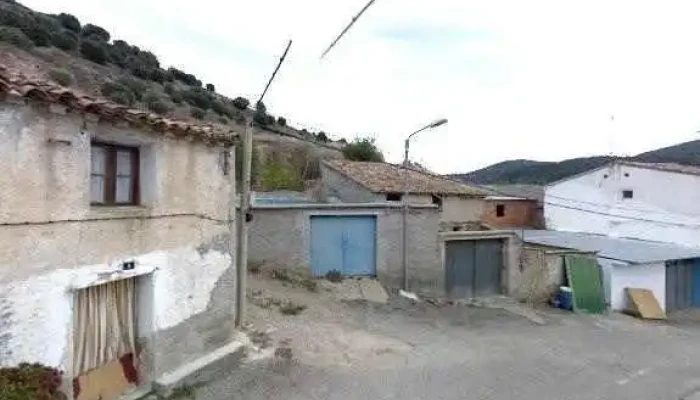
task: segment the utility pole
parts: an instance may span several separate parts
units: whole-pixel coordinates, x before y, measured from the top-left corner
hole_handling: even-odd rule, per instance
[[[439,119],[408,135],[404,142],[403,178],[402,189],[402,261],[403,283],[403,290],[408,291],[409,278],[408,271],[408,218],[409,208],[408,197],[409,193],[408,184],[409,150],[410,140],[417,134],[426,130],[436,128],[447,123],[448,119]]]
[[[329,46],[322,54],[320,58],[323,59],[330,51],[356,22],[362,15],[376,0],[370,0],[357,15],[353,17],[351,21],[343,30],[334,40]]]
[[[244,133],[241,143],[243,150],[240,199],[237,217],[237,238],[236,265],[237,269],[236,290],[236,304],[235,325],[239,328],[243,327],[246,319],[247,266],[248,262],[248,224],[252,219],[252,215],[250,211],[252,151],[253,145],[253,122],[251,118],[246,117]],[[258,103],[262,101],[270,86],[286,57],[293,41],[290,39],[283,54],[280,58],[279,62],[260,97]]]

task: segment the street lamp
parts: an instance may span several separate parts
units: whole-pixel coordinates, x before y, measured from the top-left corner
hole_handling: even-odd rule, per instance
[[[409,206],[407,199],[408,195],[408,177],[409,155],[409,143],[412,137],[421,132],[430,129],[436,128],[447,123],[447,119],[443,118],[434,121],[422,128],[412,133],[405,139],[403,169],[403,187],[402,204],[403,208],[402,219],[402,257],[403,279],[403,289],[407,291],[408,287],[407,251],[408,234],[407,227],[407,218]]]

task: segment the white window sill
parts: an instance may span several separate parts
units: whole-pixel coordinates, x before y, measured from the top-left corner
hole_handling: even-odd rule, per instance
[[[144,206],[99,206],[91,205],[87,217],[90,219],[111,218],[146,217],[151,215],[151,208]]]

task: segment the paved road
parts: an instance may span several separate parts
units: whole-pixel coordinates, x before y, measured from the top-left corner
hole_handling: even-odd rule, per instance
[[[198,390],[197,400],[222,399],[431,399],[567,399],[576,400],[593,399],[676,400],[700,386],[700,328],[690,323],[675,327],[663,324],[642,322],[622,315],[598,316],[580,316],[552,311],[545,315],[546,324],[541,326],[501,310],[460,307],[435,308],[427,305],[410,306],[402,303],[380,307],[357,305],[292,317],[280,320],[278,335],[293,337],[295,360],[289,363],[269,359],[248,363],[225,379]]]

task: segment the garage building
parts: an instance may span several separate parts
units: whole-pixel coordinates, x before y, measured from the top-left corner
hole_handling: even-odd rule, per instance
[[[700,249],[667,243],[612,237],[588,233],[544,230],[524,230],[518,232],[523,242],[555,249],[567,249],[595,253],[602,270],[606,301],[613,310],[623,310],[628,308],[628,300],[625,293],[625,288],[629,287],[650,289],[663,309],[667,312],[700,307]]]

